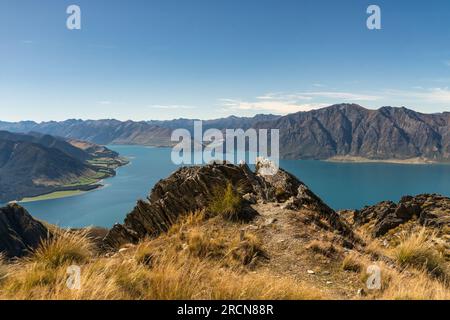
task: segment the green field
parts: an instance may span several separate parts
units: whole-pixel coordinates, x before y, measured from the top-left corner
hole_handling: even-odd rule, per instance
[[[76,190],[72,190],[68,191],[59,191],[39,196],[33,197],[25,198],[18,202],[22,203],[39,201],[55,199],[73,196],[81,194],[85,192],[86,191]]]

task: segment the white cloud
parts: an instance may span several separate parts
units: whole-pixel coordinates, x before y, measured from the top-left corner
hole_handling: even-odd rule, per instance
[[[111,103],[111,101],[103,100],[105,101],[98,101],[98,104],[105,105],[110,105]]]
[[[431,101],[435,102],[444,103],[450,103],[450,90],[447,88],[431,88],[428,93],[425,94],[425,97]]]
[[[373,101],[381,99],[381,97],[379,96],[362,94],[345,92],[333,91],[316,91],[312,92],[303,92],[299,94],[313,98],[322,98],[337,99],[349,101]]]
[[[428,89],[416,87],[417,91],[388,90],[385,91],[386,96],[390,97],[394,97],[398,99],[409,100],[413,99],[418,102],[424,103],[449,104],[450,102],[450,89],[446,87],[444,88],[426,88]]]
[[[336,91],[312,91],[308,92],[285,93],[281,92],[275,93],[268,93],[257,97],[252,101],[248,101],[233,99],[221,99],[221,104],[225,109],[232,110],[263,112],[271,112],[279,114],[285,114],[303,111],[308,111],[325,107],[335,103],[346,102],[369,101],[374,101],[382,98],[378,96]]]
[[[259,101],[251,102],[229,99],[222,99],[222,104],[226,110],[254,111],[257,112],[268,112],[280,114],[284,114],[293,113],[301,111],[309,111],[315,109],[321,108],[326,106],[326,104],[316,103],[295,103],[287,101],[276,100]]]

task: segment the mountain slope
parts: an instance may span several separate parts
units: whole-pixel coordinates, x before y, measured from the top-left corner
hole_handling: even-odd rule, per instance
[[[265,122],[257,125],[261,128],[275,128],[280,130],[280,152],[284,158],[295,159],[327,159],[338,156],[361,157],[374,160],[423,158],[436,161],[450,161],[450,113],[434,114],[423,114],[404,108],[383,107],[377,110],[369,110],[357,105],[349,104],[341,104],[322,109],[292,114],[282,117],[274,122]]]
[[[46,135],[35,134],[31,135],[17,134],[6,132],[0,132],[0,203],[49,193],[56,191],[83,190],[89,190],[99,186],[92,184],[102,178],[114,175],[114,169],[121,164],[117,154],[101,149],[96,153],[89,153],[61,139]]]

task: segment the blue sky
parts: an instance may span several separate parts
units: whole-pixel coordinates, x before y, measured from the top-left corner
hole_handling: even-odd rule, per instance
[[[343,102],[357,103],[370,108],[377,108],[385,105],[404,106],[423,112],[450,111],[450,0],[423,1],[307,0],[83,0],[0,0],[0,120],[45,120],[117,118],[124,120],[168,119],[183,117],[207,119],[231,115],[250,116],[259,113],[283,114]],[[82,15],[82,30],[66,29],[66,8],[72,4],[80,5]],[[382,17],[382,30],[368,30],[366,26],[367,8],[371,4],[380,5]]]

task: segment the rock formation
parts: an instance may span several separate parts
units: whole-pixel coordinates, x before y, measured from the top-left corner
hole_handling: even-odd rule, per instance
[[[292,175],[281,169],[273,176],[262,175],[257,165],[257,172],[252,172],[246,164],[238,166],[224,163],[220,164],[216,163],[204,166],[185,167],[178,170],[168,178],[157,183],[146,201],[139,200],[133,211],[128,214],[124,223],[115,225],[104,239],[105,247],[116,248],[127,243],[135,243],[146,237],[155,237],[166,231],[179,217],[208,207],[209,202],[218,188],[225,188],[228,183],[232,184],[249,204],[256,201],[267,202],[278,202],[285,203],[286,207],[294,210],[304,207],[319,212],[321,216],[329,221],[338,231],[347,235],[352,235],[352,231],[339,216],[336,212],[329,207],[304,184]]]
[[[22,207],[16,204],[11,204],[0,209],[0,252],[8,258],[17,257],[21,257],[27,254],[30,250],[34,249],[39,245],[40,241],[48,236],[48,230],[42,223],[36,220]]]
[[[360,226],[366,224],[373,224],[372,233],[374,237],[379,237],[385,235],[388,231],[397,227],[409,221],[414,220],[418,222],[422,226],[438,228],[450,228],[450,198],[434,194],[423,194],[415,196],[406,196],[402,198],[398,204],[391,201],[385,201],[372,206],[366,207],[361,210],[355,211],[353,219],[356,226]]]

